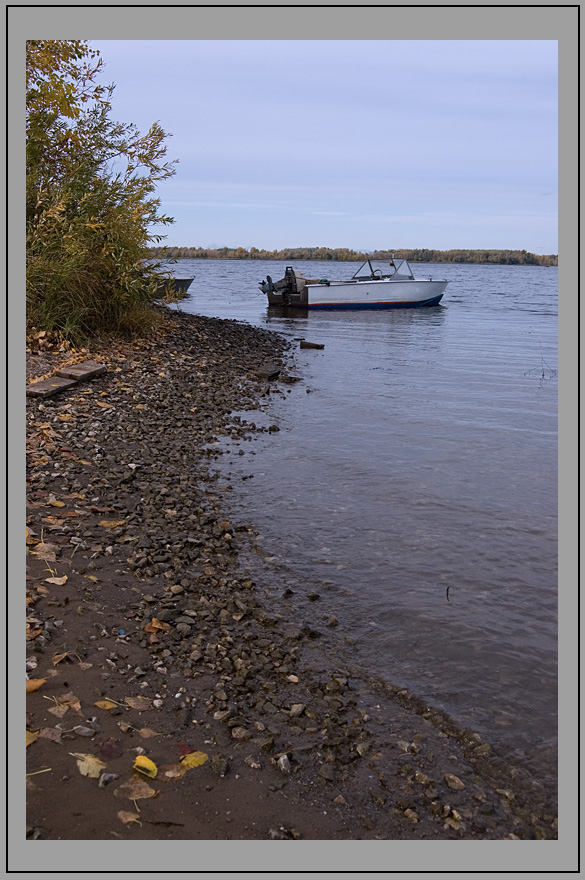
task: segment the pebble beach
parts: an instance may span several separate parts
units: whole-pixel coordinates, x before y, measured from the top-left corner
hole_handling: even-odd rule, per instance
[[[345,637],[335,619],[323,614],[317,601],[313,618],[295,607],[295,593],[282,589],[251,547],[258,538],[254,523],[238,521],[230,506],[231,474],[225,444],[269,439],[280,427],[270,421],[270,398],[286,398],[292,383],[302,382],[291,343],[277,334],[239,322],[164,311],[157,333],[131,343],[116,342],[81,351],[61,348],[39,333],[27,340],[27,384],[52,375],[60,366],[89,360],[106,365],[106,372],[45,399],[27,396],[26,622],[27,634],[27,839],[75,840],[374,840],[557,840],[557,800],[528,771],[501,759],[491,744],[407,691],[400,682],[387,686],[337,661],[334,644]],[[269,419],[241,418],[260,407]]]

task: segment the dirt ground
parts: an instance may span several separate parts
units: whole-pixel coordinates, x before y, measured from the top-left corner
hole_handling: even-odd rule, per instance
[[[262,568],[244,569],[239,549],[255,538],[250,524],[232,521],[228,490],[210,472],[216,436],[249,437],[262,429],[235,422],[230,414],[274,393],[286,394],[293,367],[285,344],[270,333],[226,322],[178,314],[167,319],[164,332],[140,345],[105,345],[76,353],[43,336],[28,339],[27,380],[51,374],[60,363],[94,359],[105,362],[108,373],[44,401],[27,397],[27,698],[27,840],[144,841],[177,840],[556,840],[556,798],[525,770],[501,759],[491,745],[399,687],[379,685],[336,660],[333,627],[328,629],[316,604],[315,619],[301,618],[293,597],[277,587]],[[280,376],[268,381],[263,364],[279,362]]]

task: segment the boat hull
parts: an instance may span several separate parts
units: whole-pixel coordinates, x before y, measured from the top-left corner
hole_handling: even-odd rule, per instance
[[[405,308],[413,308],[431,306],[439,304],[444,294],[440,293],[437,295],[424,300],[410,301],[395,301],[343,302],[309,303],[306,305],[297,305],[297,307],[314,309],[318,310],[331,309],[365,309],[369,310],[378,309]],[[291,307],[296,304],[290,303]]]

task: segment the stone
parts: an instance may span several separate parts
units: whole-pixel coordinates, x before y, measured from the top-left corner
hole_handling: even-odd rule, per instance
[[[448,787],[454,790],[464,790],[465,786],[461,779],[453,774],[448,773],[443,776],[444,781],[448,786]]]

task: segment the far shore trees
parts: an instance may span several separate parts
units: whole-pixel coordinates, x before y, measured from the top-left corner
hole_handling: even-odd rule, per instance
[[[173,223],[173,219],[160,213],[160,202],[154,195],[157,184],[175,174],[174,162],[165,161],[167,134],[156,121],[145,135],[141,135],[133,124],[112,122],[110,116],[113,85],[103,86],[96,81],[104,62],[85,40],[28,40],[26,46],[26,240],[27,324],[38,328],[57,331],[74,340],[109,331],[124,332],[143,328],[153,321],[160,292],[160,264],[153,259],[149,248],[163,239],[151,229]]]
[[[237,259],[264,260],[307,260],[355,262],[363,261],[367,259],[388,260],[394,256],[398,259],[406,259],[411,262],[440,263],[461,263],[554,266],[558,265],[558,255],[536,255],[525,250],[474,250],[460,249],[443,251],[434,249],[399,249],[377,250],[366,252],[342,248],[310,247],[287,248],[271,251],[252,247],[248,250],[242,247],[232,248],[213,248],[168,246],[164,249],[155,247],[151,249],[152,256],[160,258],[164,256],[170,259]]]

